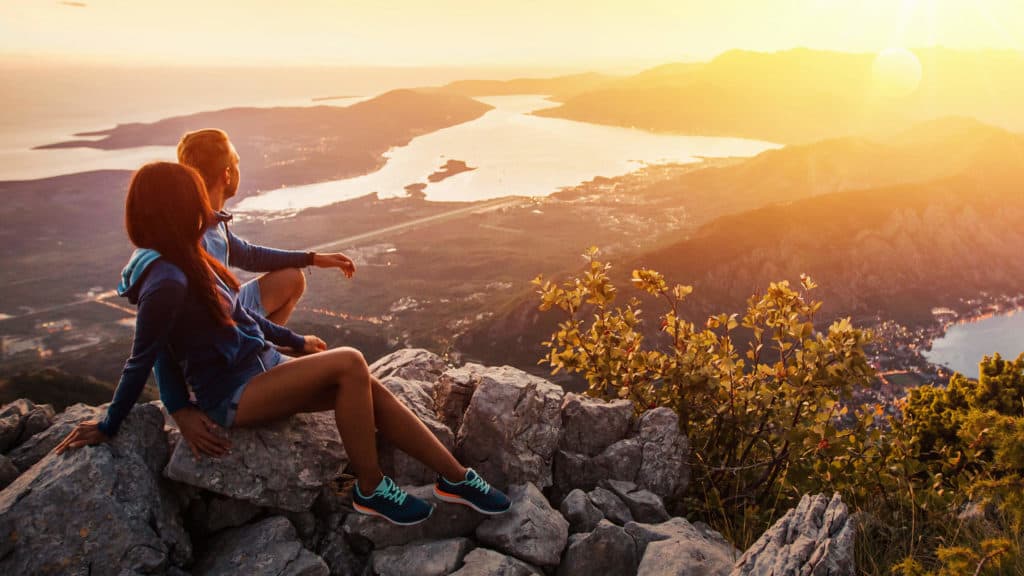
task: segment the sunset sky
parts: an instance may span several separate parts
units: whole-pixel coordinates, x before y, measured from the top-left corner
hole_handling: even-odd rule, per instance
[[[956,48],[1021,48],[1024,37],[1024,2],[1017,0],[521,0],[472,1],[468,0],[296,0],[288,3],[277,0],[80,0],[4,0],[0,5],[0,55],[8,62],[30,62],[72,60],[140,64],[267,64],[559,66],[615,67],[709,58],[727,49],[777,50],[799,46],[873,53],[892,46],[914,47],[940,45]]]

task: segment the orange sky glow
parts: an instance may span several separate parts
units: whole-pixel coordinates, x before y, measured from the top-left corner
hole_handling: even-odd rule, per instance
[[[610,68],[647,65],[678,60],[705,60],[732,48],[772,51],[800,46],[858,52],[877,52],[892,46],[941,46],[966,49],[994,48],[1020,50],[1024,36],[1024,3],[1017,0],[684,0],[580,0],[566,1],[508,0],[485,2],[462,0],[393,0],[389,2],[358,0],[298,0],[286,3],[275,0],[214,1],[206,0],[6,0],[0,4],[0,57],[9,62],[81,61],[130,64],[223,65],[514,66]]]

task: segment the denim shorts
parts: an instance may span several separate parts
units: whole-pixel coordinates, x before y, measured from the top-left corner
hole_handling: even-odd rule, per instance
[[[244,308],[265,317],[267,314],[262,302],[260,288],[258,279],[253,279],[241,285],[238,295],[238,299]]]
[[[241,379],[242,383],[226,398],[213,408],[206,411],[207,415],[219,425],[224,428],[231,428],[234,422],[239,402],[248,383],[256,376],[285,361],[285,357],[272,346],[268,345],[257,357],[256,361]]]

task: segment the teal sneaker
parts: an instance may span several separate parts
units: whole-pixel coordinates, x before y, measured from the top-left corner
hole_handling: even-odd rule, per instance
[[[510,509],[511,501],[504,493],[488,484],[477,472],[470,468],[467,471],[465,480],[455,483],[451,482],[439,475],[433,489],[435,496],[442,501],[466,505],[484,514],[493,515],[504,513]]]
[[[353,506],[356,511],[369,515],[382,517],[393,524],[407,526],[418,524],[428,519],[433,511],[433,506],[427,502],[409,494],[403,490],[388,476],[384,477],[373,493],[369,497],[362,495],[357,483],[353,492]]]

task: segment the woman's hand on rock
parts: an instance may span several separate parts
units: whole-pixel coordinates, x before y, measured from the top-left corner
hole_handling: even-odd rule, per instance
[[[98,421],[92,420],[88,420],[80,423],[75,428],[55,449],[56,454],[61,454],[67,450],[89,445],[95,445],[111,439],[98,428]]]

